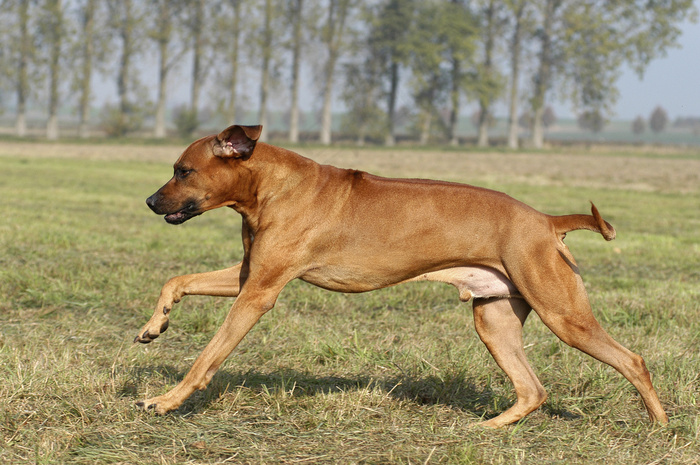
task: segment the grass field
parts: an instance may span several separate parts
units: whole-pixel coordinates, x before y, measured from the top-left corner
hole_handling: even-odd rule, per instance
[[[671,423],[667,428],[649,424],[636,391],[620,374],[558,341],[533,314],[525,326],[526,353],[550,396],[544,406],[516,425],[495,431],[472,427],[477,421],[505,410],[515,400],[513,389],[475,334],[469,304],[460,304],[452,287],[423,283],[356,295],[335,294],[295,281],[285,289],[276,307],[262,319],[222,367],[206,391],[195,393],[177,412],[158,418],[135,409],[136,400],[167,391],[182,378],[227,313],[231,300],[188,296],[174,310],[169,331],[148,346],[131,344],[134,336],[151,314],[161,286],[172,275],[224,268],[241,258],[240,220],[231,210],[216,210],[175,228],[149,212],[143,200],[171,176],[171,165],[183,147],[172,146],[39,144],[0,142],[0,216],[0,463],[375,463],[380,464],[563,463],[658,464],[699,463],[700,451],[700,154],[689,150],[594,149],[566,154],[552,151],[523,153],[398,150],[299,149],[321,162],[370,170],[383,175],[432,177],[462,181],[502,190],[550,214],[586,212],[591,199],[619,233],[613,244],[590,232],[570,233],[567,242],[578,260],[597,318],[616,339],[644,357]]]

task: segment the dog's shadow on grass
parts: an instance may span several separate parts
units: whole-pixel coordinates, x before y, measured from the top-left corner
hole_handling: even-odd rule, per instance
[[[289,369],[270,372],[252,370],[245,372],[219,371],[205,391],[193,395],[173,414],[187,415],[201,413],[227,392],[243,387],[254,392],[272,394],[283,392],[292,397],[303,396],[311,397],[322,394],[345,393],[354,391],[379,389],[383,394],[392,399],[413,402],[419,405],[443,405],[469,413],[476,417],[486,420],[500,414],[515,402],[514,393],[498,394],[481,382],[461,374],[448,378],[439,378],[435,376],[419,376],[405,375],[380,378],[372,377],[346,377],[313,375]],[[144,395],[143,388],[153,377],[159,377],[167,384],[172,386],[184,378],[185,373],[171,366],[160,365],[156,367],[145,367],[132,370],[129,380],[124,383],[117,395],[138,400]],[[545,405],[544,410],[549,416],[572,419],[577,416],[561,411],[553,411]]]

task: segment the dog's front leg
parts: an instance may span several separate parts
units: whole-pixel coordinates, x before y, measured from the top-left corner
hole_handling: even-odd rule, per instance
[[[173,307],[184,295],[203,295],[229,297],[237,297],[241,287],[247,276],[247,268],[242,261],[233,267],[217,271],[179,276],[170,279],[162,288],[154,313],[150,319],[139,332],[133,342],[150,343],[169,327],[169,314]]]
[[[153,410],[159,414],[164,414],[179,407],[195,390],[203,390],[208,384],[219,367],[263,314],[273,307],[280,291],[283,286],[262,290],[258,287],[247,285],[241,292],[219,330],[197,359],[186,376],[175,388],[163,395],[138,402],[139,407],[149,410]]]

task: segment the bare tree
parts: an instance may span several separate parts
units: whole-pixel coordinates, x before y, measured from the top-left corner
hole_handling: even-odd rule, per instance
[[[263,127],[263,133],[268,132],[268,113],[267,104],[270,88],[270,76],[272,63],[273,47],[273,33],[273,21],[274,9],[272,0],[265,0],[263,14],[263,24],[261,32],[261,42],[260,40],[262,62],[261,67],[260,93],[259,122]]]
[[[137,87],[136,75],[132,69],[133,61],[138,53],[142,35],[141,25],[143,18],[137,11],[132,0],[123,0],[119,2],[108,2],[111,26],[116,33],[120,49],[117,70],[117,90],[119,102],[117,112],[112,122],[113,128],[109,131],[115,135],[123,135],[129,131],[135,129],[139,123],[135,105],[131,98]]]
[[[530,3],[526,0],[508,0],[506,3],[510,13],[512,22],[512,33],[510,41],[510,68],[511,72],[510,79],[509,112],[508,135],[508,147],[512,149],[517,149],[519,144],[518,106],[519,96],[518,86],[520,78],[520,72],[523,44],[523,40],[527,26],[527,8]]]
[[[538,36],[540,41],[539,62],[538,69],[534,79],[534,93],[531,101],[533,112],[532,141],[535,148],[542,148],[544,139],[544,130],[542,122],[546,94],[551,84],[551,80],[555,60],[553,48],[555,17],[564,0],[544,0],[543,10],[542,14],[543,18],[542,27],[538,32]]]
[[[209,35],[205,29],[211,18],[207,7],[209,3],[207,0],[190,0],[184,10],[187,16],[185,19],[185,24],[190,35],[191,47],[193,57],[192,66],[190,111],[192,120],[198,123],[199,117],[200,95],[203,84],[210,66],[206,60],[207,56],[207,49],[210,44],[208,40]]]
[[[158,57],[158,86],[154,130],[154,138],[166,138],[166,108],[168,92],[167,87],[169,74],[184,52],[184,47],[173,49],[173,36],[175,28],[175,23],[184,5],[181,1],[163,0],[150,0],[148,5],[153,22],[148,36],[156,42]]]
[[[79,124],[78,133],[80,138],[87,138],[89,134],[88,125],[92,87],[91,83],[95,58],[95,17],[97,4],[97,0],[87,0],[80,11],[81,20],[80,21],[81,28],[80,35],[81,44],[79,52],[79,63],[81,64],[79,74],[77,78],[77,84],[79,91],[79,104],[78,102]]]
[[[214,16],[213,20],[217,31],[221,31],[213,44],[215,48],[214,53],[217,65],[213,67],[216,74],[216,80],[218,84],[214,91],[220,96],[215,99],[217,110],[226,120],[230,124],[237,122],[238,115],[237,110],[242,105],[238,100],[238,92],[240,69],[244,54],[241,45],[246,27],[244,20],[248,15],[244,8],[248,2],[244,0],[227,0],[221,2],[221,7]]]
[[[16,3],[19,33],[17,51],[17,60],[16,65],[17,69],[16,80],[17,103],[16,118],[16,133],[19,137],[23,137],[27,134],[26,111],[27,102],[29,95],[30,80],[29,71],[30,62],[34,53],[34,46],[31,35],[29,31],[29,1],[18,0]]]
[[[303,0],[290,0],[291,11],[290,12],[290,18],[292,29],[292,63],[290,91],[291,89],[290,108],[289,142],[294,143],[299,143],[299,98],[300,76],[300,69],[302,58],[302,29],[304,13],[304,4]]]
[[[475,88],[479,103],[479,113],[477,146],[482,147],[489,146],[488,131],[492,118],[491,109],[493,102],[500,91],[497,73],[494,61],[494,57],[497,38],[500,32],[500,23],[499,10],[501,6],[496,0],[488,0],[484,9],[484,24],[482,33],[483,47],[483,60],[478,69],[477,75],[478,83]]]
[[[341,49],[343,42],[343,38],[346,28],[346,22],[351,8],[354,3],[350,0],[329,0],[327,21],[322,35],[322,39],[326,47],[327,53],[327,60],[325,65],[324,76],[323,100],[321,124],[320,143],[327,145],[331,143],[332,116],[332,92],[334,84],[334,76],[336,65]]]
[[[61,0],[48,0],[44,10],[45,20],[43,25],[45,42],[49,49],[48,54],[49,103],[48,107],[47,139],[52,140],[57,140],[59,135],[58,120],[58,109],[60,97],[59,92],[59,87],[61,72],[60,63],[62,51],[62,43],[64,36],[64,18]]]
[[[446,59],[449,63],[449,99],[450,107],[447,125],[447,135],[450,145],[458,146],[457,128],[458,118],[460,111],[460,99],[467,81],[466,69],[473,64],[474,56],[477,25],[477,20],[463,0],[451,0],[441,8],[442,18],[440,24],[440,29],[445,36],[446,46]]]

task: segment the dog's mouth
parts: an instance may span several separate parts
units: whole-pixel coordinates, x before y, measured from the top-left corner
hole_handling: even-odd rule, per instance
[[[191,203],[184,208],[174,213],[167,214],[163,217],[167,223],[176,225],[181,224],[190,219],[201,214],[201,212],[196,211],[196,207]]]

